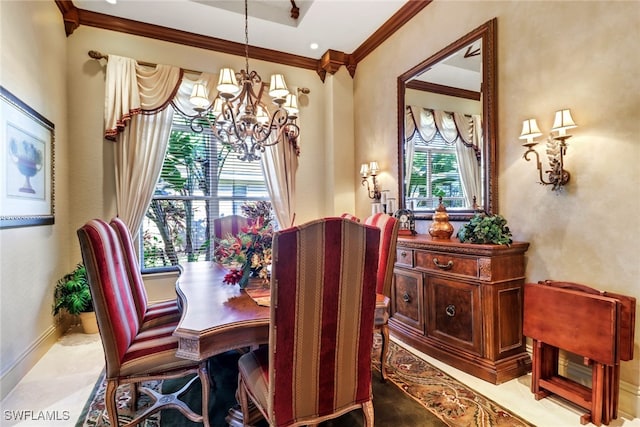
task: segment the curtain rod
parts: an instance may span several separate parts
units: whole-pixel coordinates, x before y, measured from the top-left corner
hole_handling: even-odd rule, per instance
[[[108,60],[108,55],[101,54],[99,51],[91,50],[87,54],[92,58],[98,60],[103,59]],[[149,62],[140,61],[136,61],[139,65],[152,67],[156,68],[157,64]],[[200,71],[187,69],[182,68],[184,73],[193,74],[201,74],[204,72]]]
[[[101,54],[99,51],[91,50],[87,53],[90,57],[96,60],[104,59],[108,61],[108,55]],[[185,69],[180,67],[184,73],[191,74],[195,74],[199,75],[203,73],[202,71],[193,70],[189,69]],[[140,61],[136,61],[139,65],[151,67],[156,68],[157,64],[149,62]],[[297,92],[303,94],[309,94],[311,90],[305,87],[301,88],[297,88]],[[267,85],[267,82],[263,82],[263,84]]]

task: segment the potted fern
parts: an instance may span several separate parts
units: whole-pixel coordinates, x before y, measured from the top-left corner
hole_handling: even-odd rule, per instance
[[[79,263],[72,272],[65,274],[62,278],[58,280],[54,289],[54,297],[53,314],[58,315],[63,309],[71,315],[79,317],[85,333],[97,333],[97,324],[93,307],[89,285],[86,270],[83,264]]]
[[[508,226],[505,218],[498,214],[492,215],[488,215],[484,213],[476,213],[467,224],[464,224],[458,231],[457,236],[461,242],[467,242],[475,244],[496,244],[509,246],[512,242],[512,234]]]

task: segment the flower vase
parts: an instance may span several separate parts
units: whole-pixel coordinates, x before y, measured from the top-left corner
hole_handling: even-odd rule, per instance
[[[264,279],[259,277],[250,277],[247,282],[246,286],[243,288],[248,290],[255,289],[265,289],[269,287],[269,283]]]
[[[450,223],[448,214],[444,205],[442,202],[442,196],[439,199],[439,205],[435,211],[433,217],[433,221],[428,231],[434,240],[449,240],[454,230],[453,226]]]
[[[247,268],[243,271],[243,275],[238,284],[241,289],[258,289],[268,287],[269,283],[265,278],[260,277],[260,272],[261,268],[255,269]]]

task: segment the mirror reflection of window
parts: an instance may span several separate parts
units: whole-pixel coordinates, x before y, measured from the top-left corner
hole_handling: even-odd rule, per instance
[[[482,133],[480,116],[448,112],[413,106],[409,106],[407,110],[405,151],[406,169],[405,196],[409,207],[414,210],[433,210],[438,206],[440,196],[448,209],[467,209],[474,204],[474,199],[480,199],[482,195],[481,157]]]

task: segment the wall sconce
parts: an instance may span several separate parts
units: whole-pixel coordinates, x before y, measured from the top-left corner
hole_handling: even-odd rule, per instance
[[[361,185],[365,186],[366,184],[367,189],[368,197],[374,200],[374,203],[380,203],[381,196],[381,192],[378,184],[376,176],[380,170],[377,161],[372,161],[368,164],[364,162],[361,166],[360,172],[362,179]],[[371,177],[371,185],[367,178]]]
[[[549,169],[544,172],[548,174],[548,181],[543,178],[542,166],[539,155],[533,147],[538,143],[534,139],[542,135],[535,119],[528,119],[523,122],[522,131],[519,139],[526,139],[527,142],[522,145],[528,148],[523,157],[528,161],[530,152],[535,155],[541,185],[552,185],[552,191],[558,191],[562,190],[563,186],[569,182],[570,178],[569,172],[564,169],[564,156],[566,155],[567,147],[566,140],[572,136],[567,134],[565,130],[577,127],[571,116],[570,109],[564,109],[556,112],[551,134],[547,139],[547,147],[546,151],[549,162]],[[553,135],[554,131],[558,134]]]

